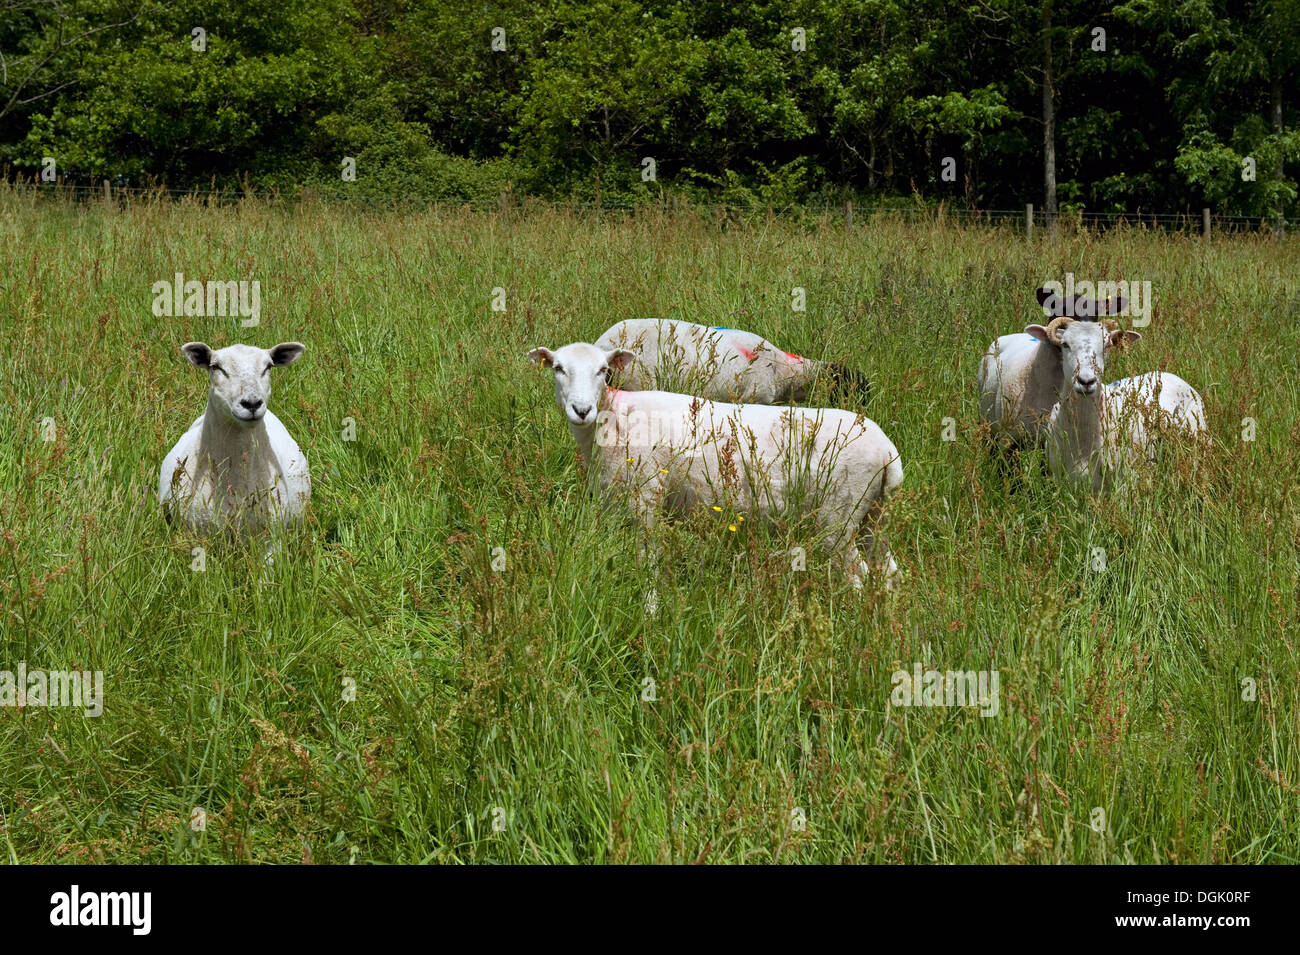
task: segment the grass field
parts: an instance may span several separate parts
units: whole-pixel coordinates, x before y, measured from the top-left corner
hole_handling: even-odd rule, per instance
[[[369,212],[329,205],[71,204],[0,192],[0,668],[103,670],[103,716],[68,709],[0,707],[0,855],[12,862],[716,862],[1300,862],[1300,239],[1179,237],[1132,230],[1035,238],[941,221],[920,225],[765,219],[725,224],[698,214]],[[641,532],[622,507],[590,496],[547,374],[526,363],[527,348],[593,339],[616,319],[670,316],[752,329],[805,356],[842,358],[872,378],[868,412],[900,447],[906,475],[884,529],[904,577],[898,594],[848,589],[803,523],[765,525],[708,511],[660,525],[655,579],[636,561]],[[973,379],[989,341],[1039,319],[1033,289],[1064,275],[1151,280],[1157,308],[1141,343],[1110,362],[1107,379],[1160,368],[1178,372],[1205,396],[1214,445],[1200,460],[1172,452],[1124,495],[1085,499],[1051,480],[1037,451],[1013,461],[991,454],[980,432]],[[194,338],[212,344],[306,342],[306,356],[278,375],[270,405],[308,454],[314,486],[310,517],[265,578],[260,547],[194,539],[169,528],[155,502],[160,458],[203,408],[207,382],[177,351]],[[234,318],[154,317],[151,286],[181,270],[187,278],[261,281],[262,324],[242,330]],[[914,668],[999,671],[1000,711],[890,706],[891,673]],[[807,570],[791,569],[793,546],[809,546]],[[806,288],[807,311],[792,311],[792,288]],[[506,312],[492,311],[493,289],[505,289]]]

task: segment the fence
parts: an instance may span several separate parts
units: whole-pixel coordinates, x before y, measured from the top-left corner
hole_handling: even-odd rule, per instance
[[[1259,216],[1216,215],[1209,209],[1175,213],[1073,211],[1051,215],[1028,205],[1022,210],[968,208],[946,204],[857,205],[850,201],[838,203],[802,203],[783,206],[696,201],[669,194],[648,201],[590,200],[545,200],[502,192],[497,199],[468,199],[412,195],[392,196],[305,187],[293,193],[263,192],[241,189],[181,189],[122,186],[105,180],[99,186],[64,182],[47,183],[12,180],[0,183],[0,189],[29,191],[79,201],[127,202],[192,199],[209,204],[230,204],[248,199],[289,204],[320,201],[370,206],[463,208],[506,215],[524,215],[535,209],[563,209],[585,213],[626,212],[655,208],[677,211],[687,210],[724,219],[798,215],[841,221],[851,231],[858,221],[885,217],[906,222],[929,222],[946,218],[967,224],[1013,226],[1032,238],[1037,229],[1052,234],[1062,226],[1100,231],[1125,227],[1181,232],[1200,231],[1207,239],[1214,231],[1239,233],[1265,231],[1280,234],[1300,226],[1300,219]]]

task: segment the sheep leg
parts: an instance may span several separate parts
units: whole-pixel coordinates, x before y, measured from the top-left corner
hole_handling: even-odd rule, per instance
[[[880,510],[878,506],[872,506],[855,534],[846,532],[828,536],[825,540],[826,548],[832,553],[839,554],[855,589],[861,589],[865,578],[873,573],[880,575],[884,580],[887,591],[898,590],[900,576],[898,567],[888,548],[875,532],[875,526]],[[863,549],[867,556],[863,558]]]
[[[869,565],[862,557],[854,541],[850,538],[846,543],[832,537],[824,539],[824,544],[829,552],[837,554],[846,570],[850,582],[855,590],[861,590],[864,586],[864,582],[870,571]]]
[[[648,577],[651,582],[645,598],[645,610],[647,615],[653,616],[659,608],[659,595],[654,584],[658,571],[658,550],[653,541],[652,536],[657,517],[656,502],[648,487],[632,491],[631,497],[633,510],[644,530],[642,542],[638,550],[638,562],[644,565]]]
[[[653,553],[652,538],[657,519],[657,512],[656,503],[650,489],[646,488],[633,490],[630,495],[633,512],[643,529],[642,543],[638,552],[638,560],[644,560],[650,552],[653,561]]]
[[[884,578],[886,589],[894,592],[899,588],[900,574],[898,566],[886,544],[877,532],[877,526],[882,510],[880,502],[874,502],[868,509],[866,517],[859,528],[857,537],[865,546],[869,555],[869,562],[873,570]]]

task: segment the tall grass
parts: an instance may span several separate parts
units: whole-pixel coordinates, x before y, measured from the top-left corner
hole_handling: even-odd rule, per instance
[[[106,675],[104,715],[54,708],[0,708],[0,850],[13,862],[1300,862],[1300,678],[1296,642],[1300,595],[1300,297],[1297,240],[1187,238],[1134,230],[1035,238],[947,222],[843,224],[775,219],[718,223],[691,212],[598,217],[539,209],[520,219],[457,211],[361,212],[329,205],[71,204],[0,194],[0,668],[99,669]],[[589,495],[548,379],[523,359],[528,347],[593,339],[616,319],[673,316],[759,331],[795,353],[847,361],[873,381],[867,411],[900,447],[906,474],[883,529],[904,576],[899,594],[849,589],[805,523],[767,524],[705,509],[656,528],[662,556],[653,572],[636,560],[642,534],[622,506]],[[1185,376],[1205,398],[1215,445],[1197,461],[1174,449],[1124,494],[1087,499],[1049,479],[1040,454],[993,455],[979,432],[974,369],[991,339],[1037,320],[1034,287],[1069,270],[1081,277],[1151,280],[1158,307],[1141,343],[1112,360],[1108,378],[1162,368]],[[180,343],[305,341],[305,359],[277,375],[271,405],[309,456],[315,487],[309,518],[266,575],[260,547],[194,539],[167,526],[154,499],[160,457],[202,409],[207,381],[180,357]],[[188,278],[262,281],[262,324],[244,331],[233,318],[155,318],[150,286],[180,271]],[[941,670],[998,670],[1000,712],[890,706],[891,673],[917,664]],[[792,288],[807,289],[807,311],[792,311]],[[807,570],[791,569],[796,546],[808,547]],[[505,289],[506,312],[492,311],[493,288]]]

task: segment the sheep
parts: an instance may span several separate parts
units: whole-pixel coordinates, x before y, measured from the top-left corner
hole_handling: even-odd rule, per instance
[[[209,390],[206,410],[167,454],[160,468],[159,500],[169,518],[177,516],[191,529],[202,534],[224,527],[246,536],[276,525],[286,525],[301,518],[311,496],[307,459],[278,418],[266,408],[271,392],[271,368],[292,365],[306,348],[298,342],[281,343],[269,350],[238,343],[215,351],[202,342],[188,342],[180,350],[193,365],[209,372]]]
[[[1156,440],[1162,430],[1194,439],[1206,433],[1206,418],[1202,399],[1192,386],[1174,374],[1153,372],[1102,385],[1106,349],[1135,344],[1142,336],[1135,331],[1121,331],[1113,321],[1094,322],[1058,317],[1047,326],[1031,325],[1024,332],[1049,347],[1061,366],[1062,387],[1048,420],[1045,434],[1049,469],[1057,477],[1098,492],[1111,485],[1132,459],[1153,459]]]
[[[979,365],[978,380],[980,413],[995,440],[1004,444],[1039,444],[1044,437],[1047,419],[1056,402],[1062,386],[1061,362],[1055,351],[1027,334],[1018,333],[999,337],[989,348]],[[1036,294],[1045,314],[1056,316],[1076,316],[1082,321],[1095,321],[1101,316],[1121,313],[1128,305],[1123,296],[1114,301],[1094,302],[1091,298],[1070,296],[1067,300],[1044,286]]]
[[[606,350],[626,348],[636,353],[637,361],[616,383],[621,389],[638,391],[665,388],[716,400],[741,403],[778,404],[804,400],[815,379],[825,374],[843,391],[856,390],[863,401],[869,396],[869,383],[860,374],[835,363],[821,362],[783,351],[765,339],[750,332],[668,319],[631,319],[614,324],[596,340],[596,346]]]
[[[553,370],[555,399],[566,417],[588,475],[604,489],[624,488],[647,531],[652,530],[659,505],[680,512],[693,506],[729,504],[765,516],[781,513],[813,513],[826,548],[842,560],[851,583],[861,588],[863,575],[874,569],[883,574],[888,588],[897,589],[898,566],[873,532],[885,499],[903,482],[900,452],[873,421],[850,411],[725,403],[664,391],[631,391],[608,386],[610,371],[627,371],[637,358],[632,350],[577,342],[554,351],[538,346],[527,353],[531,362]],[[862,559],[854,537],[864,540],[875,566]]]

